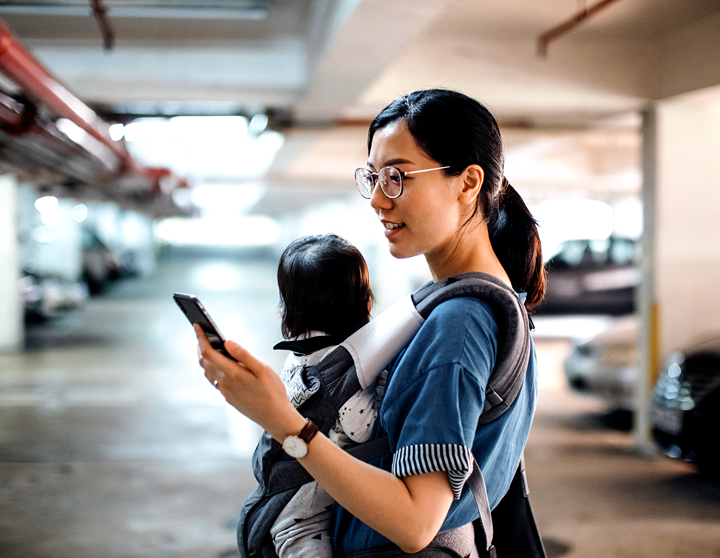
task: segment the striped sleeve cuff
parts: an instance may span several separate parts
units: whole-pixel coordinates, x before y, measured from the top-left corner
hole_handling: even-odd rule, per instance
[[[437,471],[446,471],[455,499],[459,499],[465,483],[472,473],[474,457],[470,449],[462,445],[448,444],[420,444],[401,448],[394,454],[391,471],[395,476],[402,477]]]

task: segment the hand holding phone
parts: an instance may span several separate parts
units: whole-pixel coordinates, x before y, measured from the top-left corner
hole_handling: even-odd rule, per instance
[[[207,311],[197,297],[185,294],[175,293],[172,297],[181,310],[185,315],[191,324],[198,324],[205,333],[212,347],[219,352],[230,359],[235,360],[224,348],[225,339]]]

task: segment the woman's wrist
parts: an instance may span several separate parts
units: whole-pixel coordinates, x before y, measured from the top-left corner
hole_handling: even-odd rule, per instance
[[[305,426],[307,419],[300,414],[293,406],[291,412],[274,426],[272,431],[268,431],[275,440],[282,444],[285,439],[289,436],[297,436]]]

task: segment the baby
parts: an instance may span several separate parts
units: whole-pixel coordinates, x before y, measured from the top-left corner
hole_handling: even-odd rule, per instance
[[[297,408],[310,398],[320,387],[315,378],[303,378],[303,368],[316,364],[350,335],[369,322],[373,298],[369,282],[369,273],[363,256],[352,244],[333,234],[303,237],[291,243],[282,254],[278,269],[278,283],[281,297],[280,306],[284,340],[273,347],[292,351],[281,374],[289,398]],[[279,558],[320,558],[332,556],[331,518],[334,501],[316,481],[303,485],[281,512],[270,531]],[[368,440],[374,425],[384,390],[387,372],[383,372],[372,387],[357,393],[342,406],[336,423],[329,433],[331,441],[343,448]]]

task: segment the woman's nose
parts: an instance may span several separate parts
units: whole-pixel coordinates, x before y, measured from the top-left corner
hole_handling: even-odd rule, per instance
[[[387,197],[380,186],[379,181],[373,189],[370,199],[371,207],[376,210],[381,209],[386,209],[392,207],[393,202],[394,201]]]

